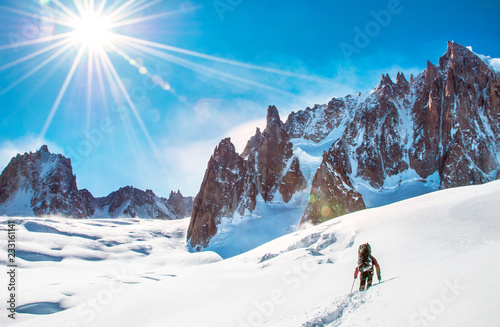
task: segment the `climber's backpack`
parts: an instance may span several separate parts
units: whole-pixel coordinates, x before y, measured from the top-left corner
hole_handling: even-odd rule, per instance
[[[372,265],[371,246],[367,243],[359,246],[358,253],[358,268],[360,272],[364,272],[369,270],[372,269]]]

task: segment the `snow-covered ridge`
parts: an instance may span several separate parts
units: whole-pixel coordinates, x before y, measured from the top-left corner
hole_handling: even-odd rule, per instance
[[[19,154],[11,160],[0,176],[0,215],[15,216],[41,216],[60,215],[73,218],[114,218],[121,217],[171,219],[184,218],[191,214],[193,197],[185,197],[179,192],[171,192],[169,199],[157,196],[150,190],[143,191],[132,187],[123,187],[105,197],[96,198],[86,189],[79,190],[72,169],[71,160],[59,154],[50,153],[48,147],[44,145],[34,153]]]
[[[500,58],[492,58],[491,56],[487,56],[474,52],[471,46],[468,46],[467,49],[468,49],[475,54],[482,60],[492,69],[498,73],[500,73]]]
[[[80,220],[28,218],[16,218],[19,255],[16,262],[22,274],[19,280],[18,311],[15,326],[46,326],[65,327],[73,323],[79,326],[208,326],[269,326],[278,327],[301,326],[325,326],[329,327],[370,326],[398,327],[403,326],[495,326],[497,322],[497,291],[500,287],[499,279],[478,277],[500,269],[499,261],[495,260],[500,243],[499,201],[500,181],[487,184],[449,189],[382,207],[356,212],[311,228],[291,233],[231,259],[223,260],[213,252],[189,253],[185,241],[188,219],[171,221],[127,219],[97,220]],[[383,283],[374,286],[366,292],[349,295],[359,244],[370,242],[373,252],[381,266]],[[0,218],[0,233],[6,233],[6,218]],[[7,258],[5,247],[0,249],[0,260]],[[0,324],[8,325],[8,317],[1,315]]]
[[[415,77],[411,75],[408,79],[400,72],[393,82],[388,74],[382,75],[380,84],[369,93],[333,98],[329,103],[291,113],[283,124],[278,123],[279,115],[273,114],[273,126],[279,126],[279,137],[271,137],[267,132],[266,144],[288,139],[292,146],[293,155],[276,158],[279,148],[256,154],[258,140],[263,140],[260,130],[250,140],[244,154],[245,161],[253,155],[258,174],[257,192],[252,193],[251,201],[242,201],[230,191],[220,193],[215,200],[199,193],[200,205],[204,208],[191,220],[198,223],[195,231],[187,234],[199,251],[204,247],[224,253],[238,249],[242,252],[251,248],[247,242],[240,247],[237,240],[246,238],[243,234],[273,235],[296,229],[297,222],[314,224],[358,210],[380,206],[446,188],[490,182],[500,177],[500,126],[497,121],[500,116],[500,76],[471,51],[455,42],[448,42],[446,51],[435,65],[427,61],[427,68]],[[298,158],[301,173],[306,181],[306,191],[295,192],[290,199],[278,193],[278,186],[288,170],[275,167],[289,167],[289,158]],[[235,190],[252,189],[253,180],[246,180],[241,173],[232,185]],[[289,218],[285,220],[277,218],[275,224],[269,223],[262,234],[262,222],[279,216],[285,209]],[[228,187],[220,178],[210,184],[213,191]],[[263,180],[272,181],[272,187],[261,193]],[[232,161],[220,161],[218,169],[224,172],[224,165],[230,165]],[[238,214],[234,214],[233,203],[240,203]],[[213,203],[220,204],[219,198],[226,202],[213,210]],[[213,171],[209,163],[206,177]],[[284,199],[289,203],[273,203]],[[210,244],[212,236],[217,244]]]

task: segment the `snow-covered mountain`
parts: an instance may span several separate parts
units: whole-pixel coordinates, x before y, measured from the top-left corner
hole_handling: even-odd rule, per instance
[[[91,218],[116,218],[121,217],[167,219],[174,219],[183,218],[190,215],[192,207],[193,197],[183,197],[178,190],[178,193],[171,192],[169,199],[156,196],[152,190],[143,191],[134,187],[129,186],[121,188],[105,197],[91,199]]]
[[[16,320],[12,321],[6,314],[0,315],[0,326],[39,326],[90,326],[94,327],[125,326],[249,327],[258,326],[288,327],[292,326],[321,327],[371,326],[376,327],[415,327],[498,326],[498,293],[500,281],[493,273],[499,270],[500,227],[499,210],[500,180],[491,183],[443,190],[386,206],[359,211],[279,238],[241,255],[225,260],[211,251],[188,253],[185,236],[190,219],[169,220],[112,219],[74,220],[54,218],[16,218],[18,283]],[[366,292],[358,293],[359,280],[353,281],[354,269],[357,263],[357,247],[369,241],[374,255],[380,264],[384,283],[376,284]],[[7,235],[7,218],[0,218],[0,235]],[[7,249],[4,245],[0,250],[0,264],[6,264]],[[0,292],[0,300],[7,301],[8,292]],[[352,284],[355,294],[349,295]]]
[[[53,215],[77,218],[95,218],[120,217],[170,219],[183,218],[191,214],[193,197],[183,197],[180,192],[170,194],[169,199],[156,196],[151,190],[143,191],[129,186],[121,188],[105,197],[96,198],[86,189],[79,190],[72,169],[71,160],[59,154],[51,154],[45,144],[35,153],[20,154],[13,158],[0,176],[0,215],[47,216]]]
[[[232,234],[259,230],[263,236],[240,247],[245,250],[269,240],[271,236],[296,228],[299,222],[317,224],[350,212],[390,203],[440,189],[489,182],[499,177],[500,161],[500,74],[470,50],[454,42],[449,42],[447,50],[436,66],[428,61],[426,70],[408,80],[399,72],[394,83],[388,75],[383,75],[379,86],[368,94],[333,99],[326,105],[318,105],[289,115],[285,123],[281,122],[276,107],[269,107],[266,129],[261,133],[259,129],[240,156],[228,139],[222,141],[209,162],[204,181],[196,198],[187,237],[192,247],[199,250],[205,247],[221,252],[220,248],[229,239],[241,244]],[[282,219],[268,213],[285,211],[288,217]]]
[[[262,134],[258,128],[256,134],[251,138],[241,156],[236,153],[234,145],[228,139],[224,139],[215,150],[211,158],[199,193],[194,202],[191,224],[188,230],[188,237],[191,241],[191,246],[206,247],[209,241],[216,233],[221,217],[245,216],[256,209],[258,200],[262,199],[267,203],[279,198],[288,203],[295,193],[302,191],[306,188],[306,181],[300,169],[300,164],[297,158],[293,156],[293,147],[281,121],[276,107],[268,107],[267,125]]]

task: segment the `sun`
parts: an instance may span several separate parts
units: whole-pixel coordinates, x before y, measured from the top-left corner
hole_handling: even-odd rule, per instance
[[[20,73],[12,83],[0,90],[0,96],[11,90],[50,64],[70,54],[75,54],[74,58],[70,59],[66,75],[39,135],[40,141],[44,138],[70,86],[77,76],[86,76],[86,83],[82,80],[78,81],[79,85],[86,85],[82,88],[85,98],[85,110],[87,114],[87,129],[91,125],[93,101],[101,101],[100,106],[109,118],[111,106],[119,106],[132,114],[156,157],[158,152],[124,79],[120,75],[119,70],[125,62],[136,68],[142,79],[144,85],[157,85],[183,103],[186,102],[186,96],[177,93],[166,78],[152,72],[143,61],[144,56],[152,63],[157,60],[174,64],[197,73],[213,77],[225,82],[245,84],[288,96],[294,97],[295,95],[275,87],[210,67],[215,63],[289,77],[319,82],[316,78],[268,67],[260,66],[223,58],[152,41],[128,34],[155,35],[156,28],[146,22],[168,19],[171,15],[204,9],[202,5],[184,5],[177,10],[166,11],[150,9],[154,6],[159,6],[160,0],[37,0],[41,7],[31,12],[23,9],[1,5],[1,10],[7,10],[15,14],[40,21],[40,28],[34,26],[40,33],[39,37],[0,45],[0,52],[24,48],[25,54],[5,64],[0,63],[0,72],[28,62],[24,75]],[[127,116],[123,121],[127,128],[131,126]],[[170,1],[165,1],[165,6],[171,6]],[[201,60],[209,62],[206,66]]]
[[[74,18],[70,25],[73,29],[72,39],[75,44],[84,46],[88,48],[98,48],[113,41],[113,34],[111,31],[111,22],[105,17],[100,16],[93,12],[88,12],[79,17]]]

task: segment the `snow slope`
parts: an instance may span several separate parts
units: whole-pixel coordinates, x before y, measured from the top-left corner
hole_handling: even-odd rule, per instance
[[[500,281],[494,274],[500,269],[498,254],[500,247],[500,180],[488,184],[444,190],[385,206],[356,212],[311,228],[289,234],[241,255],[223,260],[214,252],[189,253],[184,239],[189,219],[172,221],[120,219],[114,220],[82,220],[19,218],[18,237],[19,290],[17,297],[20,312],[15,322],[9,320],[5,311],[0,317],[1,326],[212,326],[385,326],[498,326],[498,293]],[[356,263],[357,247],[367,241],[372,245],[373,253],[381,265],[384,283],[375,286],[368,291],[349,295]],[[6,235],[6,218],[1,218],[0,235]],[[4,265],[7,256],[4,245],[0,250],[0,259]],[[1,291],[0,301],[5,301],[6,291]],[[0,283],[7,284],[3,275]]]
[[[473,52],[484,62],[492,69],[495,71],[500,73],[500,58],[494,58],[480,54],[474,52],[471,46],[466,47],[472,52]]]
[[[0,208],[0,215],[13,216],[35,216],[33,209],[30,205],[31,200],[33,197],[33,190],[30,188],[26,188],[24,189],[20,189],[3,204]]]
[[[300,163],[301,170],[307,181],[307,187],[302,191],[295,193],[291,201],[286,203],[279,192],[275,192],[273,201],[265,202],[261,196],[257,196],[257,204],[253,212],[248,211],[242,216],[236,214],[231,218],[222,218],[216,235],[212,237],[209,244],[203,251],[214,251],[225,259],[248,251],[279,237],[295,231],[299,228],[299,224],[310,199],[313,179],[322,161],[323,152],[328,151],[332,142],[338,138],[336,129],[323,141],[318,143],[303,139],[292,139],[293,150]],[[429,193],[438,190],[440,181],[438,171],[424,180],[411,168],[402,173],[388,178],[381,189],[372,188],[368,182],[360,178],[352,178],[357,191],[361,193],[367,208],[374,208]],[[195,248],[190,248],[190,252],[196,252]]]

